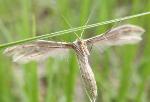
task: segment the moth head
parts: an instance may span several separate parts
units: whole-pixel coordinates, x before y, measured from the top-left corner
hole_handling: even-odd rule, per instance
[[[80,40],[76,40],[77,45],[82,46],[86,46],[86,43],[82,40],[78,39]]]

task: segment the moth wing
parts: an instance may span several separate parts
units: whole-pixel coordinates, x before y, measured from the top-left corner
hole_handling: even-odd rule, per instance
[[[141,34],[142,35],[145,31],[144,29],[138,26],[133,25],[129,24],[125,24],[127,25],[123,25],[115,28],[105,34],[96,36],[88,39],[85,39],[85,41],[87,44],[88,45],[94,45],[99,47],[99,46],[103,48],[106,47],[106,48],[110,46],[120,45],[129,44],[133,44],[137,43],[142,40]]]
[[[51,56],[51,57],[55,57],[59,55],[63,55],[68,53],[68,49],[71,48],[71,44],[63,42],[45,41],[47,40],[40,40],[30,43],[19,45],[11,47],[8,48],[4,50],[4,53],[9,56],[12,56],[14,62],[22,63],[26,63],[32,60],[37,61],[45,60],[46,59]]]

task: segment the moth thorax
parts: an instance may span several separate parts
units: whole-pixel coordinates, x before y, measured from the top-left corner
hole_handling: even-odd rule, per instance
[[[90,54],[88,50],[87,45],[84,41],[79,41],[77,42],[80,47],[80,48],[83,52],[84,53],[87,55],[91,55]]]

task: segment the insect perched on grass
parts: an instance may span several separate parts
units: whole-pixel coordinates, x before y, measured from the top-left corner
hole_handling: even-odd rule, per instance
[[[80,67],[80,71],[87,94],[92,102],[95,102],[97,95],[97,87],[95,78],[89,63],[88,61],[88,57],[90,54],[88,48],[90,45],[99,46],[112,46],[116,45],[133,44],[137,43],[141,40],[142,40],[141,36],[144,32],[144,29],[138,26],[133,25],[129,24],[125,24],[127,25],[124,25],[114,28],[106,33],[87,39],[81,39],[81,37],[78,37],[78,39],[76,41],[67,43],[68,42],[60,42],[41,40],[35,41],[31,43],[24,44],[15,46],[5,49],[4,53],[7,55],[12,56],[13,56],[13,61],[17,62],[26,63],[32,60],[40,61],[54,55],[64,53],[70,49],[73,49],[75,52],[77,56],[79,65]]]

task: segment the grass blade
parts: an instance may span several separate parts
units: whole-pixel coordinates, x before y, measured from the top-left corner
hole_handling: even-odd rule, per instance
[[[95,27],[102,25],[104,25],[116,22],[125,20],[133,18],[142,16],[150,14],[150,12],[146,12],[142,13],[134,15],[124,17],[120,18],[107,21],[97,23],[89,25],[79,27],[66,30],[64,30],[48,34],[46,34],[39,36],[29,38],[21,40],[15,42],[5,43],[7,44],[2,44],[0,45],[0,49],[8,47],[14,45],[19,44],[30,41],[38,39],[44,39],[52,37],[61,35],[74,32],[85,29],[87,29]]]

